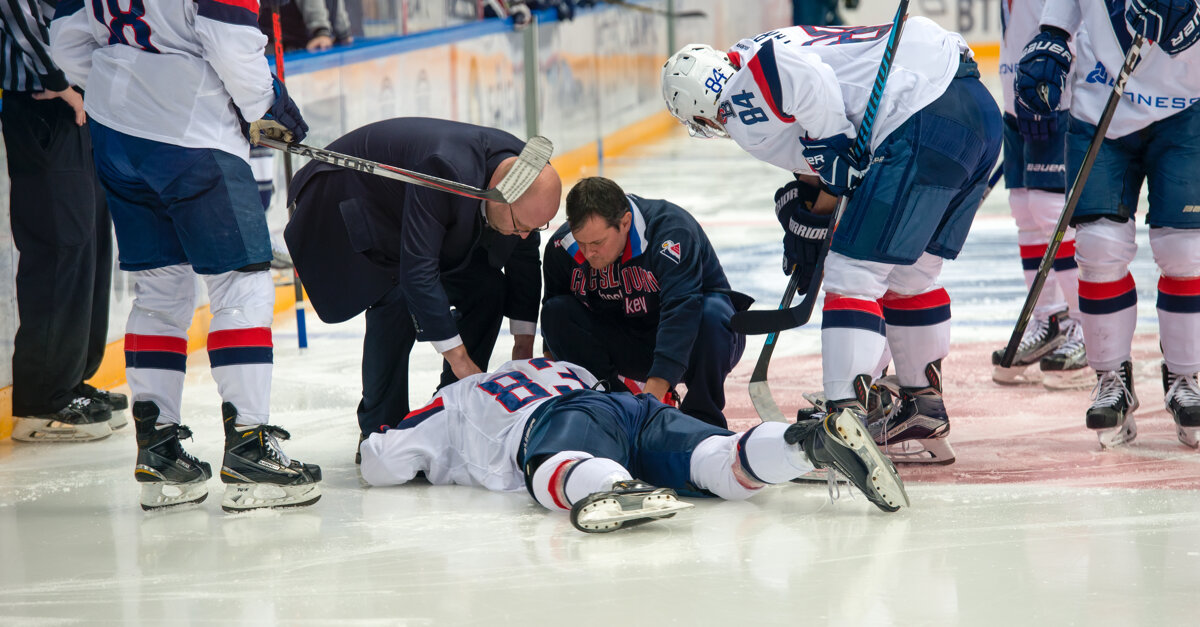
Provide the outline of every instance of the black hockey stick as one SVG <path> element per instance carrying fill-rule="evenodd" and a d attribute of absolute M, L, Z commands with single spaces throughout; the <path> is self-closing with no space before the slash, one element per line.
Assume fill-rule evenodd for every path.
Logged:
<path fill-rule="evenodd" d="M 1003 368 L 1011 367 L 1037 301 L 1079 200 L 1117 106 L 1122 98 L 1124 89 L 1129 77 L 1139 64 L 1144 41 L 1143 34 L 1137 33 L 1134 38 L 1101 116 L 1094 135 L 1070 190 L 1067 201 L 1058 220 L 1055 231 L 1044 254 L 1000 363 Z"/>
<path fill-rule="evenodd" d="M 545 137 L 535 136 L 528 140 L 511 169 L 494 188 L 482 189 L 409 170 L 298 143 L 287 143 L 273 139 L 261 138 L 259 143 L 276 149 L 348 169 L 393 179 L 466 197 L 504 203 L 514 203 L 531 185 L 547 164 L 553 151 L 553 144 Z"/>
<path fill-rule="evenodd" d="M 306 328 L 304 290 L 298 273 L 293 264 L 294 307 L 297 325 L 298 348 L 303 349 L 308 347 Z M 274 53 L 277 77 L 281 84 L 285 83 L 283 48 L 281 37 L 281 24 L 278 6 L 272 6 L 272 19 L 274 42 Z M 290 185 L 293 174 L 291 155 L 285 151 L 284 156 L 285 180 L 285 195 L 290 194 Z M 289 222 L 294 212 L 294 205 L 289 204 L 287 209 Z"/>
<path fill-rule="evenodd" d="M 762 421 L 789 422 L 773 399 L 768 382 L 768 368 L 779 334 L 771 331 L 768 335 L 752 374 L 749 385 L 749 394 L 756 411 Z M 789 307 L 799 283 L 800 274 L 793 265 L 790 278 L 778 310 L 784 310 Z"/>
<path fill-rule="evenodd" d="M 841 196 L 823 243 L 808 289 L 802 302 L 795 307 L 766 310 L 748 311 L 736 313 L 731 320 L 732 327 L 737 332 L 749 335 L 772 333 L 801 326 L 810 320 L 822 279 L 824 260 L 828 253 L 836 227 L 848 203 L 848 196 Z M 857 162 L 862 156 L 869 155 L 869 142 L 890 69 L 899 44 L 909 0 L 901 0 L 896 14 L 862 121 L 851 151 L 852 159 Z"/>
<path fill-rule="evenodd" d="M 708 17 L 706 12 L 698 10 L 678 11 L 674 12 L 655 8 L 634 3 L 627 0 L 600 0 L 601 2 L 622 8 L 644 13 L 658 15 L 673 18 L 697 18 Z"/>

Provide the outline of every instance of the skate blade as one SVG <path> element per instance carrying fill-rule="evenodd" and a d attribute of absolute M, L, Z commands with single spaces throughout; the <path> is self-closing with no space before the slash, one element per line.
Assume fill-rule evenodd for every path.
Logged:
<path fill-rule="evenodd" d="M 604 533 L 649 522 L 656 519 L 673 517 L 679 511 L 694 508 L 693 504 L 680 501 L 673 494 L 667 493 L 649 494 L 642 498 L 639 509 L 625 509 L 617 496 L 597 500 L 572 513 L 572 523 L 578 530 L 590 533 Z"/>
<path fill-rule="evenodd" d="M 798 477 L 789 480 L 794 483 L 807 484 L 811 483 L 816 484 L 828 483 L 832 474 L 834 481 L 845 483 L 849 483 L 846 478 L 828 468 L 814 468 L 814 469 Z"/>
<path fill-rule="evenodd" d="M 263 483 L 243 483 L 233 484 L 227 483 L 222 501 L 222 508 L 225 512 L 233 513 L 266 508 L 287 508 L 307 506 L 317 502 L 321 496 L 319 485 L 315 483 L 287 486 Z"/>
<path fill-rule="evenodd" d="M 1177 437 L 1181 443 L 1193 449 L 1200 448 L 1200 427 L 1186 427 L 1177 425 Z"/>
<path fill-rule="evenodd" d="M 905 441 L 884 446 L 884 454 L 895 463 L 918 464 L 947 465 L 954 463 L 956 456 L 946 437 Z"/>
<path fill-rule="evenodd" d="M 198 504 L 206 500 L 208 492 L 207 481 L 197 481 L 188 483 L 149 482 L 140 484 L 141 488 L 140 503 L 143 510 L 151 511 L 194 503 Z"/>
<path fill-rule="evenodd" d="M 1037 362 L 1024 365 L 1017 365 L 1007 368 L 999 366 L 994 366 L 992 375 L 992 379 L 995 383 L 1003 385 L 1035 385 L 1043 382 L 1043 373 L 1038 367 Z"/>
<path fill-rule="evenodd" d="M 1108 450 L 1128 443 L 1134 440 L 1137 434 L 1136 424 L 1132 415 L 1127 415 L 1123 424 L 1117 427 L 1106 429 L 1097 429 L 1096 431 L 1102 450 Z"/>
<path fill-rule="evenodd" d="M 50 419 L 24 418 L 16 418 L 11 436 L 12 440 L 28 442 L 86 442 L 98 440 L 105 438 L 112 434 L 112 430 L 107 421 L 102 422 L 78 425 L 64 423 Z"/>
<path fill-rule="evenodd" d="M 114 409 L 108 423 L 110 430 L 114 431 L 125 427 L 128 423 L 128 419 L 125 414 L 124 410 L 118 410 Z"/>
<path fill-rule="evenodd" d="M 1096 382 L 1096 373 L 1091 367 L 1085 367 L 1072 370 L 1058 371 L 1042 371 L 1044 376 L 1042 384 L 1046 389 L 1055 391 L 1060 390 L 1085 389 L 1093 387 Z"/>
<path fill-rule="evenodd" d="M 894 512 L 903 507 L 910 507 L 910 502 L 902 481 L 892 462 L 885 457 L 851 409 L 842 411 L 834 420 L 834 425 L 840 440 L 857 454 L 867 465 L 871 490 L 874 494 L 863 490 L 864 494 L 879 507 L 885 511 Z"/>

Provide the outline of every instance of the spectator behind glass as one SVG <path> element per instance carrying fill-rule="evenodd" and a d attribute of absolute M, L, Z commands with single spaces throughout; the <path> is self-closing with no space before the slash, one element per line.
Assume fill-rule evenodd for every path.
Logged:
<path fill-rule="evenodd" d="M 334 45 L 347 45 L 353 43 L 352 26 L 344 0 L 297 0 L 291 1 L 265 0 L 260 3 L 259 26 L 269 39 L 268 52 L 274 47 L 274 31 L 272 21 L 272 5 L 279 6 L 282 40 L 285 51 L 304 50 L 315 52 L 329 49 Z"/>

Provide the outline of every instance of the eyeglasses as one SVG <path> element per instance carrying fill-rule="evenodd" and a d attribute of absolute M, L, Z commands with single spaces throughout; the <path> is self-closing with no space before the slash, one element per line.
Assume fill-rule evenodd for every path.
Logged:
<path fill-rule="evenodd" d="M 506 234 L 519 235 L 545 231 L 549 229 L 549 222 L 543 225 L 531 228 L 526 228 L 519 226 L 515 218 L 515 213 L 511 204 L 507 204 L 512 224 L 512 229 L 501 229 L 491 224 L 487 217 L 487 212 L 484 210 L 484 219 L 488 227 L 498 232 Z"/>

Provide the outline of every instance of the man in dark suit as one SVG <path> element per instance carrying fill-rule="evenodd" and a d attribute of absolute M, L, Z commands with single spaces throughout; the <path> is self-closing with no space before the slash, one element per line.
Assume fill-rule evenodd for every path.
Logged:
<path fill-rule="evenodd" d="M 325 322 L 341 322 L 367 311 L 362 370 L 364 394 L 357 411 L 362 435 L 373 433 L 408 412 L 408 356 L 415 341 L 430 341 L 445 359 L 441 386 L 485 369 L 497 338 L 502 317 L 509 317 L 515 341 L 512 359 L 531 358 L 541 290 L 539 231 L 556 215 L 561 196 L 561 181 L 548 164 L 528 190 L 512 205 L 471 199 L 313 160 L 296 174 L 288 198 L 296 209 L 284 237 L 316 314 Z M 506 132 L 452 121 L 420 118 L 396 118 L 363 126 L 328 145 L 330 150 L 482 188 L 494 187 L 510 169 L 525 143 Z"/>

